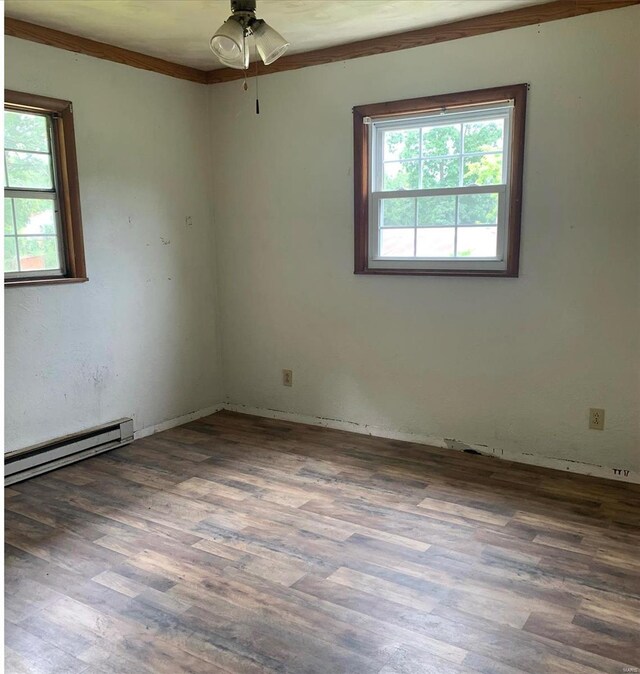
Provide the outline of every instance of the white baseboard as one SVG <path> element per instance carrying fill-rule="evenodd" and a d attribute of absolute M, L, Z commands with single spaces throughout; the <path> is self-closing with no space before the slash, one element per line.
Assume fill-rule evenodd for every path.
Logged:
<path fill-rule="evenodd" d="M 484 455 L 525 464 L 539 466 L 567 472 L 640 484 L 640 472 L 622 468 L 618 469 L 570 460 L 548 457 L 473 444 L 469 444 L 456 440 L 436 437 L 428 435 L 403 432 L 342 420 L 304 415 L 277 410 L 252 407 L 244 405 L 226 403 L 220 405 L 220 409 L 262 417 L 325 427 L 378 437 L 409 442 L 460 451 L 471 449 Z"/>
<path fill-rule="evenodd" d="M 187 423 L 215 413 L 224 409 L 224 404 L 219 404 L 196 411 L 143 428 L 134 432 L 134 439 L 140 439 Z"/>
<path fill-rule="evenodd" d="M 470 449 L 485 455 L 529 465 L 544 467 L 567 472 L 640 484 L 640 472 L 622 468 L 618 469 L 576 461 L 542 456 L 463 442 L 456 440 L 421 434 L 410 433 L 343 420 L 305 415 L 278 410 L 253 407 L 239 404 L 222 403 L 149 426 L 134 432 L 134 439 L 140 439 L 187 423 L 223 410 L 269 418 L 324 427 L 378 437 L 409 442 L 460 451 Z"/>

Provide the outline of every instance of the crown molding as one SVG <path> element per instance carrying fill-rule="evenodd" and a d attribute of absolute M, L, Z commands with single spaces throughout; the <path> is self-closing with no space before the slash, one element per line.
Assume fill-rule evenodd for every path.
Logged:
<path fill-rule="evenodd" d="M 203 84 L 207 84 L 207 72 L 108 44 L 5 16 L 5 35 L 11 36 L 106 60 L 119 63 L 133 67 Z"/>
<path fill-rule="evenodd" d="M 532 25 L 640 4 L 640 0 L 556 0 L 546 3 L 424 28 L 282 57 L 268 67 L 256 62 L 251 64 L 246 76 L 252 77 L 386 53 Z M 5 35 L 11 36 L 55 47 L 202 84 L 217 84 L 245 78 L 244 71 L 228 68 L 206 71 L 168 61 L 104 43 L 9 17 L 5 17 Z"/>
<path fill-rule="evenodd" d="M 551 2 L 419 29 L 412 31 L 374 38 L 282 57 L 268 67 L 258 62 L 250 64 L 246 77 L 252 77 L 363 57 L 381 54 L 521 27 L 640 4 L 640 0 L 556 0 Z M 207 75 L 208 84 L 222 83 L 244 78 L 244 71 L 228 68 L 210 70 Z"/>

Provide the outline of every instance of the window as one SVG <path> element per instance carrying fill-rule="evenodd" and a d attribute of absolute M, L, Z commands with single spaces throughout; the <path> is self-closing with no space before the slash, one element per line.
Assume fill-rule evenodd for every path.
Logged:
<path fill-rule="evenodd" d="M 19 285 L 43 283 L 74 282 L 86 280 L 72 110 L 71 102 L 5 90 L 4 120 L 4 167 L 5 181 L 4 218 L 4 257 L 5 285 Z"/>
<path fill-rule="evenodd" d="M 385 274 L 496 276 L 518 276 L 525 109 L 527 84 L 476 91 L 354 107 L 355 193 L 355 273 Z"/>

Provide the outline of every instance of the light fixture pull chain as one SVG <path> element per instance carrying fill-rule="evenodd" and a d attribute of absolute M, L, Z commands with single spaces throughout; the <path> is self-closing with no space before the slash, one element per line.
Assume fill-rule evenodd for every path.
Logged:
<path fill-rule="evenodd" d="M 259 97 L 259 91 L 258 82 L 259 78 L 258 73 L 258 62 L 256 58 L 255 65 L 255 72 L 256 94 L 256 114 L 258 115 L 260 114 Z"/>
<path fill-rule="evenodd" d="M 248 90 L 247 76 L 247 72 L 249 60 L 248 59 L 245 61 L 246 65 L 243 69 L 243 74 L 244 78 L 243 87 L 244 91 Z M 243 36 L 243 53 L 246 53 L 247 50 L 250 49 L 247 39 L 246 32 Z"/>

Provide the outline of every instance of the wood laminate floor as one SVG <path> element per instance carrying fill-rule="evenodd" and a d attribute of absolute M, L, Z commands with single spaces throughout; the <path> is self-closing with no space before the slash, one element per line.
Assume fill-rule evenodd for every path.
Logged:
<path fill-rule="evenodd" d="M 640 668 L 640 488 L 439 449 L 223 412 L 6 489 L 6 672 L 201 674 L 283 672 L 298 674 L 543 674 L 630 673 Z"/>

